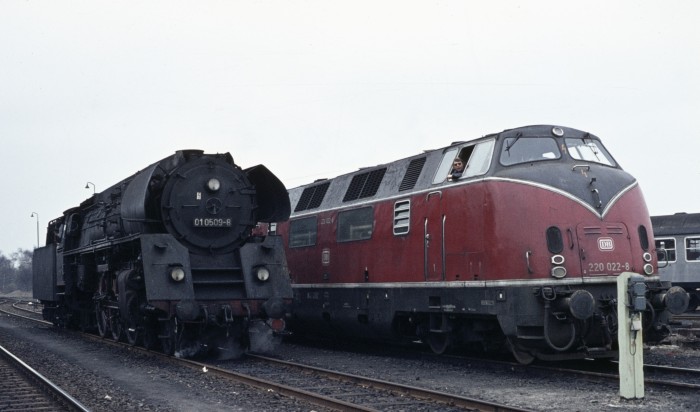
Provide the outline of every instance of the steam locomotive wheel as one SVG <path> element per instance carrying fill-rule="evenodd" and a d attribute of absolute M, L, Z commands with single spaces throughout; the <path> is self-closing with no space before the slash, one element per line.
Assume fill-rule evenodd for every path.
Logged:
<path fill-rule="evenodd" d="M 157 328 L 153 321 L 147 321 L 144 328 L 143 337 L 143 346 L 147 349 L 151 350 L 156 349 L 159 340 L 158 337 Z"/>
<path fill-rule="evenodd" d="M 176 348 L 176 343 L 177 329 L 178 327 L 176 318 L 172 318 L 161 322 L 161 333 L 160 337 L 162 349 L 164 354 L 172 356 L 175 352 Z"/>
<path fill-rule="evenodd" d="M 140 340 L 139 326 L 139 319 L 138 296 L 133 293 L 129 293 L 127 299 L 127 318 L 125 321 L 125 333 L 127 341 L 129 344 L 134 346 L 138 344 Z"/>
<path fill-rule="evenodd" d="M 97 323 L 98 332 L 100 337 L 105 338 L 109 330 L 109 317 L 107 311 L 99 301 L 95 306 L 95 310 Z"/>
<path fill-rule="evenodd" d="M 522 349 L 517 343 L 514 338 L 508 338 L 507 340 L 509 348 L 514 357 L 520 364 L 527 365 L 531 364 L 536 358 L 530 353 Z"/>
<path fill-rule="evenodd" d="M 122 326 L 118 312 L 111 310 L 111 316 L 109 317 L 110 321 L 109 323 L 112 335 L 112 338 L 116 341 L 122 340 L 123 334 L 123 330 Z"/>

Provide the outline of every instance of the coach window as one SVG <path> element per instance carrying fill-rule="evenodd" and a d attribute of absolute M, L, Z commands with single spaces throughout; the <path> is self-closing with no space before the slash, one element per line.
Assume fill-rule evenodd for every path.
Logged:
<path fill-rule="evenodd" d="M 655 244 L 657 252 L 657 258 L 660 263 L 667 261 L 670 262 L 676 262 L 676 247 L 674 238 L 655 238 Z M 665 250 L 665 253 L 662 251 Z"/>
<path fill-rule="evenodd" d="M 316 215 L 311 217 L 290 221 L 289 238 L 289 247 L 292 248 L 311 246 L 316 245 L 317 229 L 317 219 Z"/>
<path fill-rule="evenodd" d="M 372 207 L 364 207 L 364 208 L 349 210 L 338 213 L 337 242 L 344 242 L 362 240 L 371 238 L 373 230 L 374 220 L 373 211 Z"/>
<path fill-rule="evenodd" d="M 685 239 L 686 253 L 686 261 L 690 262 L 693 261 L 700 261 L 700 237 L 689 237 Z"/>

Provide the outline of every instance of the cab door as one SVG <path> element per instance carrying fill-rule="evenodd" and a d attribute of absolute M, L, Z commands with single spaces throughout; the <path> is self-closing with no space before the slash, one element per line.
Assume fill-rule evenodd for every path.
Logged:
<path fill-rule="evenodd" d="M 445 248 L 444 241 L 445 217 L 443 213 L 441 201 L 442 199 L 442 192 L 436 191 L 427 194 L 426 199 L 426 215 L 424 219 L 424 273 L 426 281 L 439 281 L 445 279 Z"/>

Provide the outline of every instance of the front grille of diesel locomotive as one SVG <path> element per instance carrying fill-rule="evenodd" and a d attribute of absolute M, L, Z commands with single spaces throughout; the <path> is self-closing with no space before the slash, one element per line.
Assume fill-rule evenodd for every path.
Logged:
<path fill-rule="evenodd" d="M 195 297 L 196 300 L 228 300 L 245 298 L 245 284 L 242 270 L 239 265 L 234 267 L 204 267 L 192 268 L 192 278 Z"/>

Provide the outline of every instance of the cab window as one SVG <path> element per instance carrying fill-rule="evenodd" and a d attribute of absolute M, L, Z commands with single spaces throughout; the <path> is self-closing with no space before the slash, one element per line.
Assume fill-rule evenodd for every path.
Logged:
<path fill-rule="evenodd" d="M 446 180 L 447 176 L 452 172 L 453 161 L 458 157 L 464 165 L 464 170 L 461 178 L 472 177 L 482 175 L 488 172 L 491 162 L 495 140 L 492 139 L 475 144 L 451 148 L 444 153 L 442 160 L 433 180 L 433 184 L 441 183 Z"/>
<path fill-rule="evenodd" d="M 505 139 L 502 146 L 500 157 L 500 163 L 505 166 L 534 162 L 538 161 L 558 159 L 561 158 L 561 153 L 556 142 L 553 138 L 545 137 L 530 137 L 524 138 L 519 135 Z"/>
<path fill-rule="evenodd" d="M 572 159 L 598 163 L 609 166 L 615 166 L 613 159 L 600 142 L 589 138 L 567 138 L 565 140 L 567 149 Z"/>

